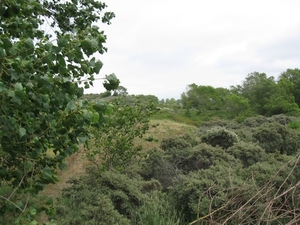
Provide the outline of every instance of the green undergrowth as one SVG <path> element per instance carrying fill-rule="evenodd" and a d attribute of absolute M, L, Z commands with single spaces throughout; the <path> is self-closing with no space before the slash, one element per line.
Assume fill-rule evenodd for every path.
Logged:
<path fill-rule="evenodd" d="M 150 142 L 143 139 L 146 155 L 133 159 L 121 170 L 111 170 L 105 171 L 96 165 L 89 168 L 84 176 L 73 178 L 69 181 L 70 186 L 62 191 L 56 201 L 55 208 L 57 213 L 52 218 L 59 224 L 102 224 L 149 225 L 226 224 L 263 224 L 267 221 L 271 224 L 296 224 L 297 215 L 300 211 L 300 203 L 295 200 L 300 193 L 299 186 L 300 166 L 300 131 L 288 125 L 296 121 L 294 117 L 280 116 L 247 118 L 242 124 L 234 121 L 216 120 L 204 122 L 200 128 L 168 120 L 151 120 L 149 129 L 146 134 L 158 140 Z"/>

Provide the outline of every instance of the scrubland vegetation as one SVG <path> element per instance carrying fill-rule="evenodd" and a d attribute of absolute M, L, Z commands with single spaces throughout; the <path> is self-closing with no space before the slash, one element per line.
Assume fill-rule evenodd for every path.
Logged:
<path fill-rule="evenodd" d="M 275 78 L 259 72 L 249 73 L 242 84 L 226 89 L 189 83 L 180 99 L 159 99 L 153 95 L 130 95 L 113 73 L 103 77 L 104 93 L 84 95 L 84 89 L 92 85 L 102 66 L 102 62 L 94 57 L 107 51 L 104 45 L 107 38 L 96 24 L 109 24 L 115 13 L 105 11 L 106 4 L 92 0 L 50 1 L 23 0 L 5 0 L 0 3 L 0 158 L 0 224 L 34 225 L 39 224 L 77 224 L 180 225 L 191 224 L 300 224 L 300 171 L 299 167 L 300 153 L 300 69 L 288 69 Z M 46 23 L 51 31 L 47 33 L 44 28 Z"/>
<path fill-rule="evenodd" d="M 145 134 L 142 142 L 154 142 L 153 148 L 149 146 L 129 160 L 121 169 L 115 168 L 103 169 L 103 162 L 95 163 L 87 167 L 87 173 L 81 177 L 73 178 L 69 181 L 72 185 L 63 191 L 56 204 L 56 214 L 53 218 L 63 224 L 204 224 L 297 224 L 299 220 L 299 161 L 300 131 L 298 126 L 300 118 L 281 114 L 269 117 L 261 116 L 249 117 L 243 121 L 214 119 L 205 121 L 198 127 L 188 125 L 193 129 L 183 131 L 179 134 L 154 135 L 153 130 L 160 130 L 159 121 L 166 121 L 157 119 L 158 115 L 154 115 L 156 126 L 152 127 L 151 138 Z M 175 113 L 168 111 L 159 113 L 166 115 Z"/>

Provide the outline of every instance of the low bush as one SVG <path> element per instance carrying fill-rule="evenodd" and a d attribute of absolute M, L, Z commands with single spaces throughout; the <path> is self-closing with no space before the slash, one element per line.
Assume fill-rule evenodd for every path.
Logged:
<path fill-rule="evenodd" d="M 62 195 L 57 204 L 57 214 L 55 218 L 59 224 L 120 224 L 125 225 L 129 224 L 135 213 L 140 207 L 147 196 L 144 193 L 148 190 L 159 188 L 159 183 L 154 181 L 146 182 L 128 176 L 117 171 L 111 171 L 101 172 L 91 167 L 88 171 L 88 175 L 80 178 L 72 178 L 69 182 L 71 186 L 63 190 Z"/>
<path fill-rule="evenodd" d="M 296 200 L 300 194 L 300 184 L 298 178 L 300 174 L 299 164 L 300 156 L 295 157 L 278 154 L 270 154 L 266 162 L 258 162 L 246 168 L 242 168 L 241 164 L 227 165 L 221 162 L 205 170 L 200 170 L 184 175 L 180 175 L 174 182 L 172 187 L 169 191 L 170 196 L 176 209 L 182 211 L 189 224 L 221 224 L 265 224 L 266 221 L 270 224 L 297 224 L 300 206 L 300 202 Z"/>
<path fill-rule="evenodd" d="M 195 172 L 191 172 L 186 175 L 181 175 L 175 180 L 173 185 L 169 192 L 171 198 L 176 209 L 184 214 L 186 221 L 191 222 L 205 216 L 222 207 L 228 203 L 233 194 L 237 194 L 248 188 L 241 188 L 244 186 L 243 182 L 239 177 L 230 175 L 234 174 L 236 169 L 239 168 L 239 164 L 235 165 L 234 169 L 220 163 L 205 170 L 199 170 Z M 224 215 L 224 211 L 207 217 L 211 219 L 222 218 Z M 231 203 L 228 208 L 232 207 Z M 214 223 L 206 223 L 210 225 Z"/>
<path fill-rule="evenodd" d="M 224 149 L 226 149 L 233 145 L 234 143 L 238 141 L 238 138 L 236 134 L 232 131 L 230 131 L 223 127 L 213 127 L 213 128 L 209 130 L 204 134 L 201 137 L 201 141 L 210 145 L 214 146 L 219 146 L 223 148 Z"/>
<path fill-rule="evenodd" d="M 232 155 L 237 159 L 239 159 L 242 163 L 244 167 L 248 167 L 257 162 L 259 162 L 265 160 L 267 156 L 266 155 L 265 151 L 257 144 L 253 143 L 248 143 L 241 141 L 236 143 L 232 146 L 230 147 L 225 151 L 229 154 Z"/>
<path fill-rule="evenodd" d="M 177 176 L 179 172 L 175 165 L 173 164 L 169 161 L 170 157 L 167 156 L 165 152 L 159 149 L 153 149 L 148 157 L 141 162 L 139 168 L 141 169 L 137 172 L 146 180 L 149 180 L 154 179 L 158 180 L 162 186 L 162 189 L 165 190 L 170 186 L 172 185 L 172 180 Z"/>
<path fill-rule="evenodd" d="M 175 137 L 172 137 L 163 139 L 161 142 L 160 148 L 165 151 L 167 151 L 171 149 L 183 149 L 192 147 L 192 144 L 183 136 L 179 136 Z"/>
<path fill-rule="evenodd" d="M 192 171 L 202 170 L 205 169 L 209 169 L 211 166 L 216 165 L 222 162 L 229 164 L 235 164 L 239 162 L 234 157 L 230 155 L 221 148 L 219 147 L 214 147 L 210 145 L 204 144 L 206 143 L 202 143 L 188 150 L 188 156 L 181 161 L 178 165 L 179 165 L 179 169 L 183 171 L 186 174 Z"/>

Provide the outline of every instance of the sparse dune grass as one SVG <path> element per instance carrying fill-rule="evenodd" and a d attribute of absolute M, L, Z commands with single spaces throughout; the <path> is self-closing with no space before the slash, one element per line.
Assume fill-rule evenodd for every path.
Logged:
<path fill-rule="evenodd" d="M 142 139 L 138 138 L 136 141 L 136 144 L 141 144 L 144 150 L 148 150 L 157 147 L 157 149 L 160 145 L 161 141 L 165 138 L 173 137 L 179 135 L 186 134 L 184 133 L 193 134 L 191 135 L 196 134 L 198 128 L 194 126 L 168 120 L 167 119 L 163 120 L 154 119 L 150 121 L 150 128 L 143 137 Z"/>

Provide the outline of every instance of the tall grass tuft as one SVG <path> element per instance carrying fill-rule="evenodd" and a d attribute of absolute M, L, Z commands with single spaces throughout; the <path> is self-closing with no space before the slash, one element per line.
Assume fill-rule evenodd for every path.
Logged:
<path fill-rule="evenodd" d="M 136 218 L 132 220 L 132 224 L 135 225 L 182 225 L 186 224 L 183 219 L 182 214 L 177 212 L 174 207 L 171 206 L 168 202 L 165 195 L 164 194 L 160 192 L 155 191 L 150 193 L 149 192 L 149 197 L 139 209 L 136 213 Z"/>

